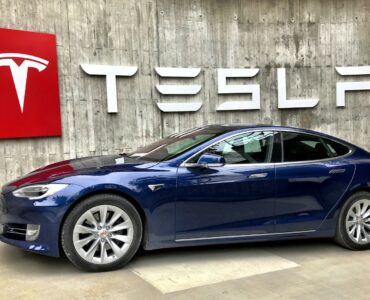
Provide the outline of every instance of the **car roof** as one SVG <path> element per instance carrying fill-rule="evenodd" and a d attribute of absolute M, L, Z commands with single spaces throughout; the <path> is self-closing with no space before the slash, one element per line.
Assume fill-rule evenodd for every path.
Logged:
<path fill-rule="evenodd" d="M 214 124 L 212 125 L 207 125 L 200 128 L 205 128 L 209 129 L 214 132 L 217 132 L 221 134 L 224 134 L 245 129 L 254 129 L 258 130 L 266 128 L 269 130 L 286 131 L 292 131 L 310 134 L 316 135 L 336 141 L 345 145 L 357 148 L 361 148 L 349 142 L 334 136 L 324 133 L 308 129 L 296 127 L 276 125 L 266 124 Z"/>
<path fill-rule="evenodd" d="M 311 132 L 320 133 L 314 131 L 301 128 L 285 126 L 266 124 L 214 124 L 210 125 L 207 125 L 202 128 L 207 128 L 211 129 L 215 131 L 224 132 L 230 132 L 245 129 L 253 129 L 270 128 L 274 128 L 277 130 L 284 129 L 289 130 L 295 130 Z"/>

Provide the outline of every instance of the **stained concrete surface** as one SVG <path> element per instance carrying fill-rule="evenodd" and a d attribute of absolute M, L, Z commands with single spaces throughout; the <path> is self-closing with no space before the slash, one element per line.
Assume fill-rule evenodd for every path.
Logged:
<path fill-rule="evenodd" d="M 1 276 L 0 289 L 0 299 L 165 299 L 310 299 L 370 299 L 370 251 L 354 252 L 339 247 L 328 240 L 310 240 L 273 243 L 265 243 L 174 249 L 147 252 L 141 251 L 127 267 L 118 271 L 103 273 L 84 273 L 74 268 L 65 258 L 55 259 L 26 252 L 0 243 L 0 272 Z M 199 271 L 199 260 L 207 256 L 209 277 L 213 278 L 215 272 L 223 275 L 223 281 L 207 284 L 206 280 L 198 287 L 181 289 L 167 293 L 160 292 L 158 283 L 146 281 L 147 277 L 137 275 L 139 270 L 148 265 L 146 272 L 155 279 L 156 273 L 169 276 L 168 268 L 176 267 L 176 262 L 187 266 L 183 271 L 180 281 L 187 277 L 192 282 L 194 273 Z M 246 264 L 249 256 L 252 262 L 258 261 L 261 268 L 267 268 L 265 272 L 250 275 L 257 266 L 251 266 L 247 277 L 235 278 L 233 271 L 241 273 L 241 267 L 234 262 L 242 259 Z M 281 261 L 290 262 L 294 267 L 267 270 L 269 266 Z M 212 258 L 216 260 L 212 266 Z M 165 276 L 162 280 L 169 280 Z"/>
<path fill-rule="evenodd" d="M 164 0 L 113 0 L 105 1 L 47 0 L 0 0 L 0 27 L 52 33 L 56 33 L 63 137 L 15 139 L 0 139 L 0 185 L 10 181 L 35 169 L 60 160 L 86 156 L 130 152 L 138 147 L 152 142 L 162 137 L 191 128 L 215 123 L 278 124 L 307 128 L 331 134 L 370 149 L 369 131 L 370 91 L 346 92 L 346 107 L 336 107 L 336 82 L 341 81 L 369 81 L 369 76 L 341 76 L 334 69 L 338 66 L 362 66 L 370 64 L 370 0 L 198 0 L 186 1 Z M 258 74 L 252 78 L 234 78 L 229 84 L 260 84 L 261 109 L 230 111 L 216 111 L 218 106 L 227 101 L 242 101 L 251 99 L 251 94 L 218 94 L 217 73 L 219 68 L 259 68 Z M 102 76 L 90 76 L 82 71 L 80 64 L 138 66 L 138 71 L 133 77 L 117 77 L 118 114 L 107 113 L 106 79 Z M 287 97 L 295 99 L 320 98 L 319 104 L 313 108 L 299 109 L 278 109 L 276 69 L 281 67 L 286 67 Z M 155 72 L 154 67 L 201 67 L 201 73 L 194 79 L 161 77 Z M 202 85 L 201 91 L 195 95 L 161 95 L 156 88 L 156 84 Z M 198 112 L 162 113 L 156 103 L 203 102 Z M 26 96 L 25 112 L 34 101 Z M 10 71 L 1 67 L 1 76 L 10 76 Z M 4 97 L 0 90 L 0 101 L 12 101 L 8 96 Z M 30 72 L 30 78 L 38 79 Z"/>
<path fill-rule="evenodd" d="M 287 259 L 275 255 L 269 251 L 240 248 L 225 248 L 221 251 L 217 247 L 203 251 L 182 251 L 181 256 L 176 252 L 169 253 L 166 255 L 160 252 L 149 256 L 142 257 L 131 264 L 129 267 L 133 272 L 155 287 L 163 293 L 169 293 L 211 284 L 218 283 L 228 280 L 232 280 L 292 268 L 300 266 L 299 265 Z"/>

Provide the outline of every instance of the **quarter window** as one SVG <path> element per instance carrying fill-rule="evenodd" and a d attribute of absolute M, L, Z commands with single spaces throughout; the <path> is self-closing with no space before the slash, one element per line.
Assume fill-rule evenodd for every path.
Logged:
<path fill-rule="evenodd" d="M 348 153 L 349 153 L 350 149 L 347 147 L 339 143 L 327 139 L 323 139 L 329 149 L 334 157 L 342 156 Z"/>
<path fill-rule="evenodd" d="M 303 161 L 316 160 L 324 159 L 332 157 L 332 155 L 328 147 L 323 143 L 321 138 L 312 135 L 293 132 L 282 132 L 283 137 L 284 161 L 287 162 Z"/>
<path fill-rule="evenodd" d="M 278 133 L 272 132 L 249 132 L 244 134 L 238 135 L 222 141 L 206 149 L 203 153 L 210 153 L 220 155 L 224 157 L 227 164 L 240 164 L 263 163 L 272 162 L 274 138 L 278 137 Z M 195 162 L 200 155 L 198 155 L 193 162 Z"/>

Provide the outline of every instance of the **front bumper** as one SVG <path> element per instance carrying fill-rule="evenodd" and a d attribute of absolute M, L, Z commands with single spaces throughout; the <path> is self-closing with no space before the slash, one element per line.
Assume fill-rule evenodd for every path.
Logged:
<path fill-rule="evenodd" d="M 4 195 L 0 194 L 0 241 L 30 251 L 56 257 L 60 256 L 59 237 L 60 229 L 63 219 L 67 210 L 79 197 L 83 187 L 75 185 L 70 185 L 57 193 L 44 199 L 36 200 L 32 200 L 14 197 L 11 192 Z"/>

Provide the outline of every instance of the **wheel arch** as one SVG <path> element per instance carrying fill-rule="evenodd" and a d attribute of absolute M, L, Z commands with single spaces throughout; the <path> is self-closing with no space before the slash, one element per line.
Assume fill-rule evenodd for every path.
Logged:
<path fill-rule="evenodd" d="M 370 244 L 357 243 L 353 241 L 351 237 L 349 237 L 350 234 L 343 223 L 346 222 L 346 217 L 348 210 L 351 206 L 351 201 L 357 201 L 362 200 L 361 195 L 370 195 L 370 187 L 366 185 L 363 185 L 354 187 L 349 193 L 347 193 L 346 197 L 342 202 L 338 210 L 338 215 L 336 224 L 334 240 L 339 244 L 345 248 L 353 250 L 362 250 L 370 248 Z M 361 198 L 355 198 L 356 196 Z M 367 196 L 366 199 L 370 198 Z"/>
<path fill-rule="evenodd" d="M 366 185 L 358 185 L 347 191 L 342 200 L 338 205 L 336 209 L 334 210 L 333 215 L 334 215 L 336 220 L 337 220 L 336 225 L 337 227 L 337 223 L 339 220 L 339 216 L 341 213 L 344 207 L 351 197 L 357 193 L 366 192 L 370 194 L 370 186 Z"/>
<path fill-rule="evenodd" d="M 95 190 L 84 194 L 80 197 L 75 200 L 68 208 L 64 214 L 60 224 L 58 240 L 60 254 L 63 254 L 63 250 L 61 246 L 61 238 L 62 228 L 65 221 L 72 210 L 80 203 L 86 199 L 90 197 L 98 195 L 109 194 L 119 196 L 124 198 L 132 204 L 135 208 L 139 214 L 143 226 L 142 239 L 141 246 L 145 248 L 147 240 L 147 219 L 144 210 L 136 199 L 127 193 L 120 190 L 114 189 L 106 189 L 102 190 Z"/>
<path fill-rule="evenodd" d="M 345 196 L 339 207 L 340 211 L 343 207 L 351 197 L 355 194 L 362 192 L 366 192 L 370 194 L 370 186 L 368 185 L 359 185 L 352 188 L 352 189 L 348 191 Z"/>

